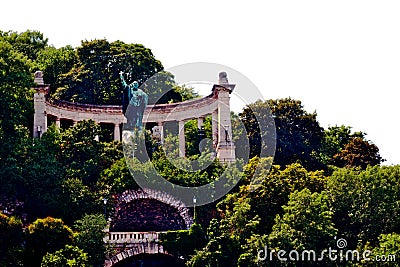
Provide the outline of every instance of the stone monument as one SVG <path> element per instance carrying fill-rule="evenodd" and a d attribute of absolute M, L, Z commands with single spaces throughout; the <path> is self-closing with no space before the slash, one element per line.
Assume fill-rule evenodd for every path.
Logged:
<path fill-rule="evenodd" d="M 148 95 L 141 90 L 137 81 L 132 82 L 131 84 L 127 84 L 125 80 L 122 72 L 120 72 L 120 76 L 123 87 L 123 105 L 122 109 L 124 114 L 127 119 L 126 130 L 131 130 L 135 129 L 142 130 L 142 121 L 144 112 L 148 102 Z"/>

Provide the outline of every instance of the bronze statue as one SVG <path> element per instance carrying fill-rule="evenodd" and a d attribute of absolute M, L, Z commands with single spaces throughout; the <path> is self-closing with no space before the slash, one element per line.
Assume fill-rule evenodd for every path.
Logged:
<path fill-rule="evenodd" d="M 122 82 L 123 88 L 123 112 L 127 120 L 127 128 L 131 130 L 135 129 L 142 130 L 142 120 L 144 112 L 148 102 L 148 95 L 141 90 L 137 81 L 132 82 L 131 84 L 127 84 L 125 80 L 123 74 L 122 70 L 119 74 Z"/>

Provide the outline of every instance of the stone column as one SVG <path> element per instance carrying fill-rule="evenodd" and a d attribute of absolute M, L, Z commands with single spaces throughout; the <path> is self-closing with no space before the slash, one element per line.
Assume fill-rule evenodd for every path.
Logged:
<path fill-rule="evenodd" d="M 76 126 L 78 122 L 79 121 L 73 120 L 73 126 Z"/>
<path fill-rule="evenodd" d="M 229 97 L 229 93 L 221 90 L 219 93 L 218 112 L 218 135 L 219 145 L 226 145 L 232 141 L 231 123 L 230 116 Z"/>
<path fill-rule="evenodd" d="M 116 123 L 115 125 L 114 123 L 114 141 L 121 141 L 120 125 L 121 124 Z"/>
<path fill-rule="evenodd" d="M 160 141 L 162 145 L 164 142 L 164 135 L 163 122 L 158 122 L 158 126 L 160 137 Z"/>
<path fill-rule="evenodd" d="M 232 138 L 232 131 L 230 113 L 230 94 L 233 90 L 235 86 L 234 84 L 229 84 L 226 73 L 222 71 L 219 75 L 219 85 L 214 85 L 213 90 L 217 90 L 218 104 L 218 136 L 217 153 L 217 157 L 223 162 L 231 162 L 235 160 L 235 147 Z"/>
<path fill-rule="evenodd" d="M 45 96 L 49 90 L 49 85 L 45 85 L 43 79 L 43 73 L 40 71 L 36 71 L 35 76 L 34 82 L 36 83 L 35 89 L 34 100 L 34 112 L 33 135 L 34 138 L 40 137 L 43 133 L 47 131 L 47 124 L 46 103 Z"/>
<path fill-rule="evenodd" d="M 153 137 L 159 140 L 161 144 L 164 142 L 164 137 L 163 122 L 157 122 L 157 125 L 152 128 L 152 133 Z"/>
<path fill-rule="evenodd" d="M 179 129 L 178 127 L 179 135 L 179 156 L 181 157 L 185 157 L 185 131 L 184 127 L 185 125 L 185 121 L 181 120 L 183 121 L 179 121 Z"/>
<path fill-rule="evenodd" d="M 197 119 L 198 123 L 198 129 L 201 129 L 204 125 L 204 117 L 200 117 Z"/>
<path fill-rule="evenodd" d="M 60 119 L 59 117 L 56 117 L 55 124 L 57 128 L 61 128 L 61 124 Z"/>
<path fill-rule="evenodd" d="M 213 147 L 216 148 L 218 143 L 218 109 L 217 109 L 212 112 L 212 131 Z"/>

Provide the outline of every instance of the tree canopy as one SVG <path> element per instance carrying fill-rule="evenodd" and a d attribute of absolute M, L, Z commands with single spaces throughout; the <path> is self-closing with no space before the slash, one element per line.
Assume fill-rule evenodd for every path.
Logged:
<path fill-rule="evenodd" d="M 63 248 L 66 244 L 72 244 L 73 240 L 73 232 L 61 219 L 57 219 L 49 217 L 43 219 L 39 219 L 34 222 L 28 227 L 27 246 L 27 257 L 26 262 L 27 266 L 39 266 L 42 261 L 43 256 L 47 253 L 52 253 Z"/>
<path fill-rule="evenodd" d="M 40 266 L 43 267 L 58 267 L 62 266 L 69 267 L 87 267 L 92 266 L 88 262 L 88 258 L 87 254 L 77 247 L 76 246 L 66 245 L 64 248 L 53 253 L 47 253 L 43 258 L 42 262 Z"/>

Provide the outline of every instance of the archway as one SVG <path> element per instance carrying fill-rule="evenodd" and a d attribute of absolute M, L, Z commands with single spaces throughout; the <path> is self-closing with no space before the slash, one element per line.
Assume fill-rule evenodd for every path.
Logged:
<path fill-rule="evenodd" d="M 185 267 L 185 264 L 180 260 L 170 255 L 159 253 L 161 254 L 141 254 L 130 257 L 118 262 L 118 263 L 114 264 L 113 267 L 166 267 L 170 266 L 177 267 Z"/>
<path fill-rule="evenodd" d="M 121 206 L 111 224 L 110 231 L 115 232 L 145 232 L 156 231 L 179 230 L 186 229 L 185 222 L 179 213 L 175 208 L 156 199 L 135 199 Z"/>
<path fill-rule="evenodd" d="M 169 230 L 179 230 L 188 229 L 193 222 L 193 219 L 188 208 L 179 200 L 163 192 L 147 189 L 142 189 L 138 190 L 127 190 L 118 196 L 115 212 L 110 225 L 110 232 L 161 232 Z"/>
<path fill-rule="evenodd" d="M 193 219 L 188 209 L 183 202 L 164 192 L 148 189 L 140 189 L 136 190 L 128 190 L 116 196 L 116 202 L 114 215 L 109 228 L 106 233 L 105 241 L 115 250 L 116 254 L 112 255 L 106 262 L 105 266 L 175 266 L 185 266 L 178 260 L 168 253 L 159 242 L 161 233 L 170 230 L 179 230 L 188 229 L 193 223 Z"/>

